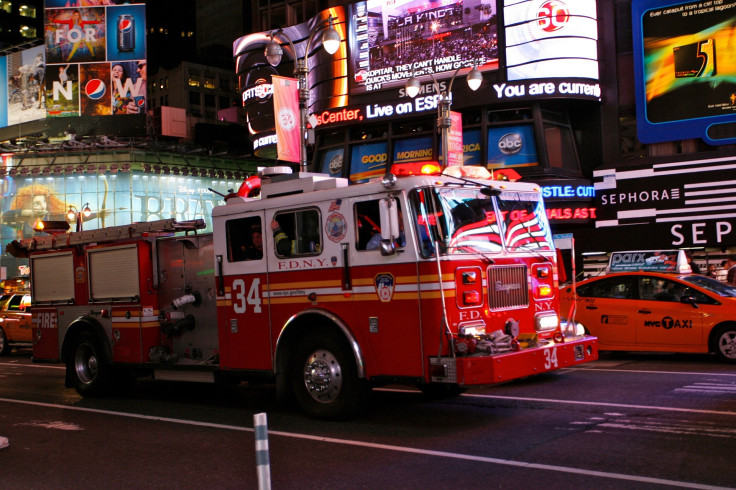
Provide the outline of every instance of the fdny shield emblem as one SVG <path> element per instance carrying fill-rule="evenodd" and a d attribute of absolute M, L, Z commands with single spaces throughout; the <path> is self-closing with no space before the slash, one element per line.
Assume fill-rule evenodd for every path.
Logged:
<path fill-rule="evenodd" d="M 375 284 L 377 293 L 380 301 L 385 302 L 390 302 L 392 298 L 394 290 L 394 278 L 392 274 L 388 273 L 382 273 L 375 276 Z"/>

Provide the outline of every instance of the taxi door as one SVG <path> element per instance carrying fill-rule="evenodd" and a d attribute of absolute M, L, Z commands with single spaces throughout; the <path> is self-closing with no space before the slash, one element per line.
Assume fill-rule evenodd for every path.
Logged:
<path fill-rule="evenodd" d="M 694 294 L 694 290 L 681 282 L 654 276 L 641 276 L 639 280 L 640 298 L 637 303 L 636 313 L 637 343 L 641 346 L 647 346 L 653 349 L 672 350 L 672 347 L 683 346 L 699 346 L 703 341 L 703 309 L 680 301 L 682 297 Z"/>
<path fill-rule="evenodd" d="M 13 342 L 31 342 L 31 314 L 27 309 L 30 305 L 30 295 L 15 294 L 6 304 L 6 308 L 2 313 L 3 325 L 8 341 Z"/>
<path fill-rule="evenodd" d="M 587 327 L 591 334 L 598 338 L 602 349 L 606 346 L 610 347 L 632 345 L 636 342 L 636 316 L 635 309 L 636 295 L 635 276 L 626 275 L 604 278 L 577 288 L 578 297 L 574 320 Z"/>

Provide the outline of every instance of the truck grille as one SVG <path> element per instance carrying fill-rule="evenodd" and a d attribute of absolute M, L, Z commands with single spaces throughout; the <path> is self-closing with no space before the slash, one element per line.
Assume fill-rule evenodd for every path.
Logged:
<path fill-rule="evenodd" d="M 529 303 L 527 280 L 527 267 L 524 265 L 512 265 L 510 266 L 496 266 L 488 268 L 488 273 L 489 307 L 494 310 L 527 307 Z"/>

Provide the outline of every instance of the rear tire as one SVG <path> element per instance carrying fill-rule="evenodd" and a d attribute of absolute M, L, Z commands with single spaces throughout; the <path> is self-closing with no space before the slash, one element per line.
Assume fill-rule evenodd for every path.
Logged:
<path fill-rule="evenodd" d="M 328 420 L 343 420 L 353 416 L 366 404 L 370 390 L 366 382 L 358 378 L 355 360 L 349 348 L 329 334 L 323 333 L 303 338 L 297 344 L 290 368 L 291 387 L 299 406 L 311 417 Z"/>
<path fill-rule="evenodd" d="M 732 363 L 736 363 L 736 324 L 719 326 L 714 334 L 713 341 L 714 350 L 720 361 Z"/>
<path fill-rule="evenodd" d="M 0 329 L 0 355 L 4 355 L 8 353 L 10 350 L 10 348 L 8 344 L 7 338 L 3 329 L 1 327 Z"/>
<path fill-rule="evenodd" d="M 101 347 L 93 335 L 88 332 L 82 332 L 73 339 L 69 356 L 66 361 L 66 369 L 71 385 L 83 397 L 101 397 L 109 394 L 113 386 L 114 374 L 110 365 L 106 360 Z"/>

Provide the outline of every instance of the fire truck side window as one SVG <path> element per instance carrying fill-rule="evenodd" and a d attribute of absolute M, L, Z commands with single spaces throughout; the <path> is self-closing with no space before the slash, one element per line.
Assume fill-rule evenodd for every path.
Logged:
<path fill-rule="evenodd" d="M 262 227 L 260 217 L 254 217 L 233 219 L 226 222 L 226 227 L 228 254 L 228 261 L 233 262 L 237 262 L 249 260 L 259 260 L 263 258 L 262 243 Z"/>
<path fill-rule="evenodd" d="M 379 199 L 356 203 L 354 208 L 356 228 L 356 238 L 355 242 L 356 250 L 378 250 L 381 239 L 380 214 L 379 207 Z M 395 246 L 398 248 L 404 247 L 405 243 L 401 209 L 399 205 L 398 211 L 400 224 L 400 235 L 395 241 Z"/>
<path fill-rule="evenodd" d="M 316 209 L 307 209 L 290 212 L 281 212 L 276 214 L 271 225 L 275 246 L 275 252 L 277 256 L 303 256 L 318 255 L 322 251 L 321 222 L 320 212 Z"/>

